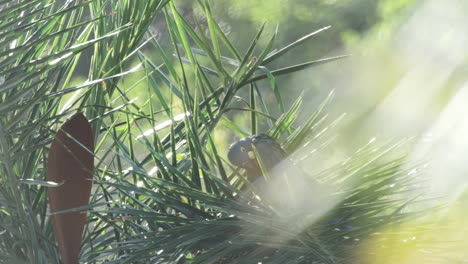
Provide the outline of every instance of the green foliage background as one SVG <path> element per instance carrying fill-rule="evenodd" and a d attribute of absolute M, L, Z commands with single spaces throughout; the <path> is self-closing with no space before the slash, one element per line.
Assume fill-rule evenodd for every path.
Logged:
<path fill-rule="evenodd" d="M 0 1 L 0 256 L 0 263 L 60 263 L 47 205 L 47 188 L 54 188 L 44 181 L 49 143 L 62 122 L 76 111 L 84 112 L 92 124 L 96 144 L 94 186 L 88 213 L 88 224 L 83 239 L 81 261 L 85 263 L 356 263 L 465 263 L 466 229 L 462 222 L 466 200 L 462 194 L 449 206 L 437 211 L 426 193 L 427 173 L 433 171 L 426 159 L 410 156 L 418 140 L 374 139 L 375 130 L 361 127 L 369 112 L 386 95 L 361 96 L 354 102 L 342 103 L 348 94 L 331 82 L 347 64 L 341 55 L 360 48 L 379 53 L 379 39 L 371 32 L 381 32 L 390 37 L 421 2 L 414 1 L 264 1 L 132 1 L 128 0 L 56 1 Z M 273 136 L 290 154 L 289 160 L 304 171 L 304 179 L 322 182 L 333 188 L 323 199 L 336 201 L 320 208 L 324 214 L 282 215 L 272 205 L 252 198 L 251 185 L 225 158 L 226 147 L 236 138 L 262 132 Z M 365 101 L 371 106 L 361 108 L 345 122 L 342 113 Z M 391 79 L 382 79 L 380 85 L 391 88 Z"/>

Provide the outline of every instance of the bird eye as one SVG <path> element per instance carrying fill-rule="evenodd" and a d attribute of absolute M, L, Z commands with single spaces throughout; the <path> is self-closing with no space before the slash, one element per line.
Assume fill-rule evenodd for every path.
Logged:
<path fill-rule="evenodd" d="M 240 147 L 241 152 L 246 152 L 246 151 L 245 147 Z"/>

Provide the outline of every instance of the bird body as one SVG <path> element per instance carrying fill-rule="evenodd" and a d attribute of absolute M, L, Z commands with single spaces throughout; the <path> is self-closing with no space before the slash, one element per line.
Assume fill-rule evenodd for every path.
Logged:
<path fill-rule="evenodd" d="M 231 144 L 228 153 L 228 158 L 231 163 L 241 168 L 245 169 L 248 179 L 255 192 L 261 200 L 266 202 L 272 206 L 279 215 L 288 218 L 294 218 L 294 216 L 306 216 L 316 218 L 323 213 L 324 209 L 329 207 L 324 205 L 329 203 L 327 187 L 311 179 L 309 175 L 300 168 L 289 159 L 288 155 L 280 145 L 272 138 L 263 134 L 243 138 Z M 267 178 L 263 173 L 268 174 Z"/>
<path fill-rule="evenodd" d="M 248 179 L 252 182 L 256 180 L 263 175 L 261 167 L 254 151 L 256 151 L 266 171 L 270 171 L 272 169 L 288 156 L 287 154 L 282 148 L 274 139 L 264 134 L 254 135 L 250 137 L 243 138 L 231 145 L 228 152 L 228 158 L 230 162 L 237 166 L 246 170 Z"/>
<path fill-rule="evenodd" d="M 298 167 L 289 157 L 282 147 L 272 138 L 264 134 L 260 134 L 240 139 L 231 145 L 227 155 L 230 162 L 238 167 L 244 169 L 251 186 L 255 197 L 259 199 L 272 210 L 272 221 L 274 228 L 262 225 L 239 230 L 240 237 L 260 237 L 260 243 L 253 245 L 254 249 L 263 248 L 265 261 L 270 260 L 276 251 L 276 247 L 259 246 L 263 237 L 275 241 L 288 241 L 295 235 L 301 234 L 312 223 L 324 215 L 334 202 L 327 198 L 330 192 L 322 185 L 310 179 L 309 175 Z M 215 263 L 239 263 L 238 259 L 244 260 L 241 255 L 231 255 L 218 259 Z M 249 205 L 257 204 L 237 198 L 238 202 L 244 202 Z M 278 232 L 278 230 L 287 230 L 287 232 Z M 240 190 L 245 194 L 248 190 Z M 246 254 L 254 252 L 250 249 Z M 264 173 L 268 175 L 266 178 Z"/>
<path fill-rule="evenodd" d="M 307 184 L 305 184 L 299 169 L 294 166 L 291 161 L 287 159 L 287 154 L 281 146 L 272 138 L 264 134 L 243 138 L 231 145 L 228 152 L 228 158 L 230 162 L 239 167 L 245 169 L 249 182 L 261 199 L 268 202 L 278 209 L 282 209 L 291 208 L 291 204 L 301 198 L 292 196 L 302 195 L 303 191 L 298 192 L 299 187 L 301 189 L 307 188 Z M 266 178 L 264 173 L 269 174 Z"/>

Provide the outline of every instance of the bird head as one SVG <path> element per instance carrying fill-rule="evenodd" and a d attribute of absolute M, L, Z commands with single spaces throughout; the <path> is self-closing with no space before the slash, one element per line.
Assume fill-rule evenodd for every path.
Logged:
<path fill-rule="evenodd" d="M 233 143 L 230 147 L 228 153 L 228 158 L 231 163 L 246 170 L 247 174 L 251 179 L 262 174 L 258 161 L 260 158 L 264 167 L 268 171 L 281 162 L 286 156 L 285 152 L 278 143 L 276 143 L 274 139 L 267 135 L 263 134 L 255 135 L 249 137 L 243 138 Z"/>
<path fill-rule="evenodd" d="M 253 142 L 252 137 L 247 137 L 239 140 L 235 142 L 229 147 L 228 156 L 229 161 L 233 164 L 239 167 L 246 169 L 258 169 L 258 164 L 256 160 L 254 151 L 252 146 Z"/>

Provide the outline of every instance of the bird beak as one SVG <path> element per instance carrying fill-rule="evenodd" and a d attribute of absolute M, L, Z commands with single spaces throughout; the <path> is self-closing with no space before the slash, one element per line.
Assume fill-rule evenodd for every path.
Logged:
<path fill-rule="evenodd" d="M 248 154 L 247 152 L 249 159 L 254 160 L 255 160 L 255 155 L 254 151 L 248 151 Z"/>

